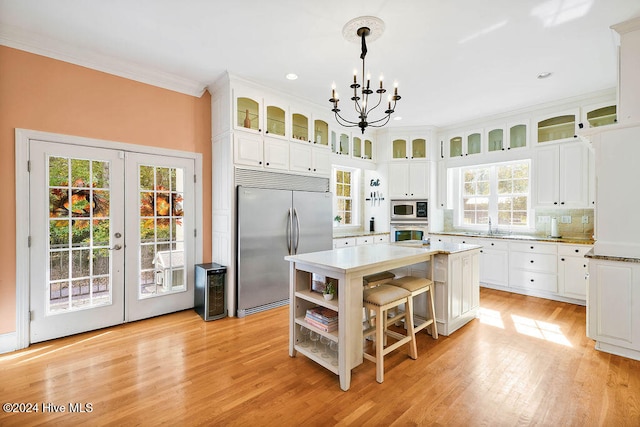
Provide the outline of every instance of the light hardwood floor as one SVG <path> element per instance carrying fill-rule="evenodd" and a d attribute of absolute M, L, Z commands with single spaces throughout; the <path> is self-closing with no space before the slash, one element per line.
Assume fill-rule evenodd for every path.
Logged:
<path fill-rule="evenodd" d="M 385 383 L 375 382 L 375 365 L 367 361 L 353 370 L 351 390 L 340 391 L 338 377 L 302 356 L 288 357 L 288 306 L 238 319 L 233 317 L 205 323 L 191 310 L 34 345 L 24 350 L 0 356 L 0 402 L 38 403 L 39 413 L 0 414 L 0 426 L 58 425 L 243 425 L 247 426 L 278 425 L 304 426 L 349 425 L 389 426 L 394 425 L 489 426 L 537 425 L 544 426 L 640 426 L 640 362 L 599 352 L 585 335 L 585 307 L 490 290 L 481 289 L 482 316 L 450 336 L 433 340 L 422 331 L 418 341 L 418 360 L 410 360 L 403 347 L 385 358 Z M 69 403 L 91 403 L 92 413 L 69 413 Z M 44 402 L 66 406 L 66 413 L 42 413 Z"/>

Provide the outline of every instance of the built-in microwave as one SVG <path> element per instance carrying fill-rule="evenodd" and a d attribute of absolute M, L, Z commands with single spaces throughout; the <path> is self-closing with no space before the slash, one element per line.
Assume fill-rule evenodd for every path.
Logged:
<path fill-rule="evenodd" d="M 428 201 L 426 200 L 391 200 L 391 209 L 390 218 L 391 222 L 407 220 L 416 221 L 421 221 L 428 222 Z"/>

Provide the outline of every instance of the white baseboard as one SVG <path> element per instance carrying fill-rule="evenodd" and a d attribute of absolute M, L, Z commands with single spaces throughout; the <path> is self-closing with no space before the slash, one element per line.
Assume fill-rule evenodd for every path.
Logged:
<path fill-rule="evenodd" d="M 15 331 L 10 333 L 2 334 L 0 336 L 0 354 L 11 352 L 17 350 L 17 336 Z"/>

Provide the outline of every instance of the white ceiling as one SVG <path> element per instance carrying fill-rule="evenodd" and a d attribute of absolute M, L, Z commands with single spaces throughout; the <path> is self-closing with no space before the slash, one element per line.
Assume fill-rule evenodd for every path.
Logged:
<path fill-rule="evenodd" d="M 360 68 L 359 45 L 344 40 L 341 28 L 354 17 L 374 15 L 385 21 L 386 29 L 380 39 L 368 44 L 367 66 L 375 80 L 382 72 L 388 85 L 396 79 L 402 99 L 395 110 L 404 119 L 393 126 L 424 125 L 441 126 L 615 87 L 616 83 L 616 42 L 610 26 L 640 15 L 640 0 L 234 0 L 0 0 L 0 43 L 199 96 L 205 87 L 227 72 L 281 90 L 329 108 L 330 86 L 335 81 L 339 93 L 346 95 L 354 68 Z M 551 78 L 540 80 L 535 78 L 542 71 L 554 72 Z M 283 77 L 291 71 L 300 77 L 292 82 Z"/>

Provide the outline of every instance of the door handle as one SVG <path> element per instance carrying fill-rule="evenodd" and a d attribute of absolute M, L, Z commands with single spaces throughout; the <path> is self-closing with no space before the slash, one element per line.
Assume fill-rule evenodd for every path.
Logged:
<path fill-rule="evenodd" d="M 300 223 L 299 218 L 297 212 L 297 211 L 294 207 L 293 211 L 295 220 L 296 220 L 296 228 L 295 239 L 296 239 L 294 247 L 294 254 L 297 254 L 298 246 L 299 246 L 300 230 Z"/>
<path fill-rule="evenodd" d="M 119 244 L 115 244 L 113 248 L 110 248 L 110 250 L 121 250 L 122 248 L 123 247 Z"/>
<path fill-rule="evenodd" d="M 292 255 L 291 247 L 292 239 L 291 241 L 292 233 L 292 211 L 289 207 L 287 221 L 286 234 L 287 246 L 289 255 Z"/>

